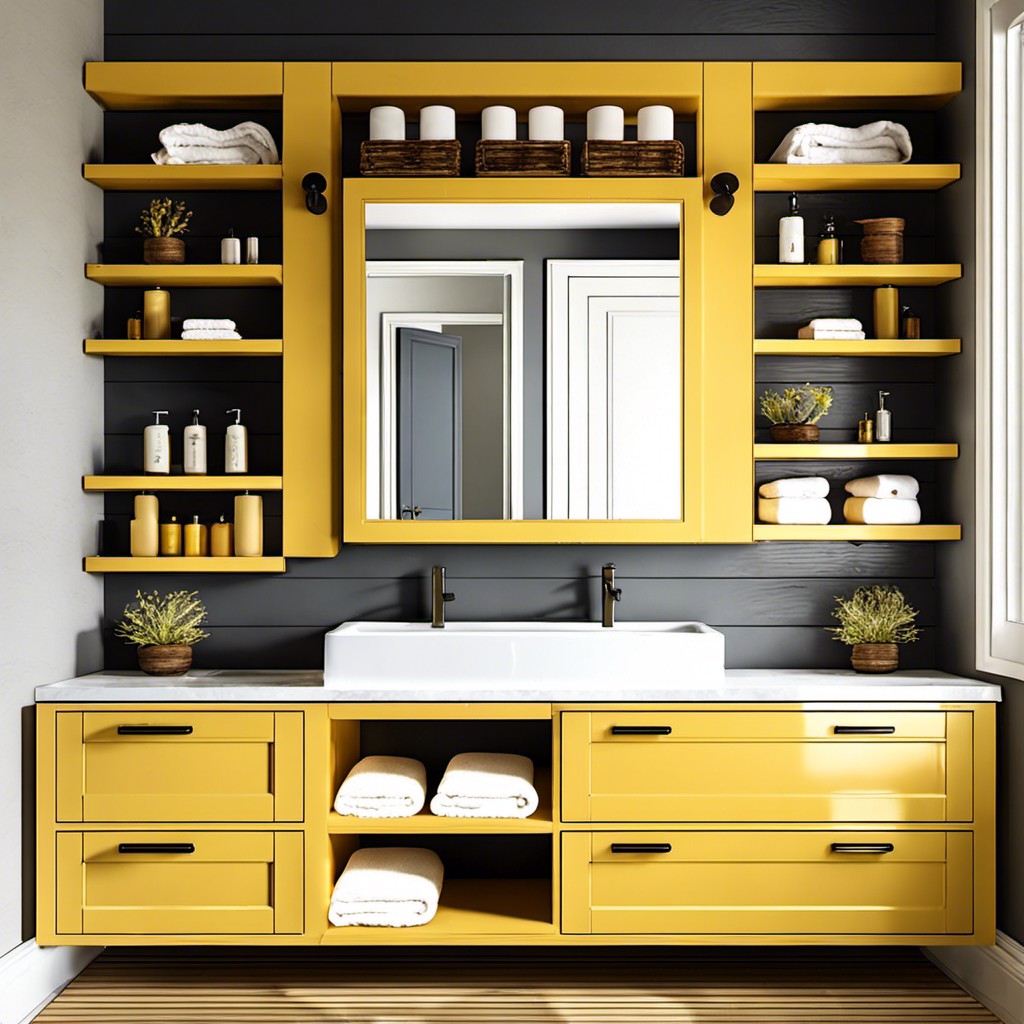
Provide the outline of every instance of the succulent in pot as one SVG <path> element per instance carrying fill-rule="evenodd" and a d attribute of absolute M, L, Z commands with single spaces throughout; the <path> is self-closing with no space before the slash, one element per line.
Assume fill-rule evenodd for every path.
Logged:
<path fill-rule="evenodd" d="M 143 257 L 146 264 L 179 264 L 184 262 L 185 256 L 184 240 L 178 236 L 187 232 L 192 213 L 186 209 L 183 201 L 174 202 L 168 197 L 153 199 L 148 207 L 143 209 L 140 215 L 140 225 L 136 226 L 135 231 L 145 236 Z"/>
<path fill-rule="evenodd" d="M 900 589 L 894 586 L 872 585 L 857 588 L 851 597 L 837 596 L 833 615 L 841 624 L 837 627 L 827 627 L 837 640 L 851 646 L 851 662 L 855 671 L 869 673 L 893 672 L 899 665 L 899 645 L 916 641 L 920 635 L 915 623 L 918 612 L 909 605 Z"/>
<path fill-rule="evenodd" d="M 819 420 L 828 413 L 833 401 L 833 391 L 831 387 L 808 384 L 784 389 L 782 393 L 769 389 L 762 394 L 760 401 L 760 412 L 772 424 L 770 431 L 772 439 L 777 442 L 817 442 L 820 438 Z"/>
<path fill-rule="evenodd" d="M 157 591 L 147 595 L 137 591 L 134 603 L 125 607 L 122 620 L 115 626 L 114 635 L 125 639 L 126 643 L 138 646 L 138 664 L 146 674 L 164 676 L 185 674 L 192 664 L 192 646 L 210 635 L 199 628 L 206 618 L 206 610 L 197 592 L 177 591 L 161 596 Z"/>

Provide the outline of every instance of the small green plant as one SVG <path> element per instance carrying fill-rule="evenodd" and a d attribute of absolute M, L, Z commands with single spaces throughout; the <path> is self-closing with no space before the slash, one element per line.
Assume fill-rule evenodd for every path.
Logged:
<path fill-rule="evenodd" d="M 914 624 L 918 612 L 909 605 L 900 589 L 894 586 L 872 585 L 857 588 L 852 597 L 837 596 L 833 615 L 841 624 L 837 627 L 827 627 L 837 640 L 848 645 L 865 644 L 902 644 L 918 640 L 919 630 Z"/>
<path fill-rule="evenodd" d="M 833 391 L 831 387 L 813 385 L 809 383 L 798 387 L 785 389 L 781 395 L 775 390 L 766 390 L 762 395 L 760 401 L 760 412 L 774 425 L 793 425 L 814 424 L 828 413 L 833 401 Z"/>
<path fill-rule="evenodd" d="M 126 606 L 122 620 L 115 626 L 114 635 L 125 639 L 127 643 L 140 646 L 161 645 L 194 645 L 210 635 L 199 628 L 206 618 L 206 610 L 196 592 L 178 591 L 161 596 L 156 592 L 147 595 L 137 590 L 134 604 Z"/>
<path fill-rule="evenodd" d="M 174 202 L 168 197 L 153 199 L 148 208 L 143 209 L 140 215 L 141 224 L 135 228 L 136 232 L 148 237 L 171 237 L 186 233 L 193 212 L 187 210 L 183 201 Z"/>

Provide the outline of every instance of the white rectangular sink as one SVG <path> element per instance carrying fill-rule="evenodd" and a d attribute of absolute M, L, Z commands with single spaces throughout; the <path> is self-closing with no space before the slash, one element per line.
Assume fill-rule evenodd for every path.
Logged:
<path fill-rule="evenodd" d="M 377 690 L 408 689 L 422 683 L 453 690 L 508 689 L 554 689 L 578 692 L 673 689 L 720 679 L 724 676 L 724 635 L 700 622 L 622 622 L 609 629 L 593 622 L 451 622 L 441 629 L 432 629 L 429 623 L 347 622 L 326 634 L 324 683 L 327 687 Z"/>

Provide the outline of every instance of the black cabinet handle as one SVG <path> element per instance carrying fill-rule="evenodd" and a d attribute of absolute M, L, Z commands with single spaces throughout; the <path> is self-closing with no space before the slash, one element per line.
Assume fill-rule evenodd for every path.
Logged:
<path fill-rule="evenodd" d="M 894 852 L 894 845 L 891 843 L 843 843 L 831 843 L 831 850 L 833 853 L 846 854 L 884 854 Z"/>
<path fill-rule="evenodd" d="M 611 728 L 612 735 L 668 735 L 672 733 L 672 728 L 669 726 L 658 726 L 654 725 L 648 726 L 641 725 L 625 726 L 613 725 Z"/>
<path fill-rule="evenodd" d="M 307 210 L 314 215 L 321 215 L 327 212 L 328 203 L 324 193 L 327 187 L 327 180 L 320 172 L 310 172 L 303 177 L 301 185 L 305 193 L 305 201 Z"/>
<path fill-rule="evenodd" d="M 193 854 L 196 846 L 192 843 L 142 843 L 119 843 L 118 848 L 118 854 Z"/>
<path fill-rule="evenodd" d="M 610 848 L 613 854 L 636 853 L 669 853 L 672 849 L 671 844 L 667 843 L 612 843 Z"/>
<path fill-rule="evenodd" d="M 893 735 L 896 731 L 895 726 L 879 725 L 850 726 L 840 725 L 836 725 L 833 730 L 835 735 Z"/>
<path fill-rule="evenodd" d="M 189 735 L 193 733 L 193 726 L 189 725 L 119 725 L 117 729 L 118 735 L 143 735 L 147 736 L 166 735 Z"/>

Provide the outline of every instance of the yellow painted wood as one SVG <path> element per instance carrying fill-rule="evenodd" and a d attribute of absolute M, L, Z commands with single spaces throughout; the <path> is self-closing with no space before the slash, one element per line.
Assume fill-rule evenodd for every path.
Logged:
<path fill-rule="evenodd" d="M 85 791 L 85 767 L 83 735 L 83 718 L 80 712 L 59 711 L 49 725 L 53 732 L 47 738 L 48 764 L 53 787 L 51 795 L 55 802 L 55 807 L 48 816 L 60 821 L 78 822 L 83 820 L 83 798 Z"/>
<path fill-rule="evenodd" d="M 274 715 L 272 791 L 274 795 L 274 821 L 301 821 L 304 817 L 304 719 L 302 711 L 289 712 L 279 712 Z"/>
<path fill-rule="evenodd" d="M 549 719 L 552 714 L 552 705 L 548 703 L 522 702 L 507 702 L 449 703 L 380 702 L 376 703 L 333 703 L 328 706 L 331 720 L 509 720 L 538 720 Z"/>
<path fill-rule="evenodd" d="M 824 265 L 809 264 L 797 265 L 773 264 L 759 264 L 754 267 L 754 287 L 876 287 L 885 285 L 908 286 L 935 286 L 959 279 L 962 275 L 961 264 L 904 264 L 882 265 L 858 264 Z"/>
<path fill-rule="evenodd" d="M 88 181 L 107 191 L 201 190 L 272 191 L 281 189 L 281 165 L 159 165 L 151 164 L 84 164 L 83 177 Z"/>
<path fill-rule="evenodd" d="M 274 933 L 284 935 L 300 935 L 304 930 L 304 854 L 303 845 L 304 835 L 302 831 L 274 832 L 273 888 L 272 892 L 274 908 Z"/>
<path fill-rule="evenodd" d="M 240 493 L 244 491 L 273 491 L 282 489 L 284 479 L 280 476 L 220 475 L 205 475 L 88 475 L 83 477 L 83 490 L 90 492 L 129 491 L 230 491 Z"/>
<path fill-rule="evenodd" d="M 592 835 L 586 832 L 562 832 L 559 837 L 561 842 L 561 863 L 560 867 L 561 885 L 560 916 L 562 932 L 566 934 L 588 934 L 592 932 L 591 911 L 592 907 L 591 880 L 591 865 Z"/>
<path fill-rule="evenodd" d="M 946 714 L 946 739 L 947 797 L 946 820 L 970 822 L 974 816 L 973 798 L 974 730 L 974 715 L 971 711 Z"/>
<path fill-rule="evenodd" d="M 825 460 L 832 459 L 855 460 L 886 459 L 890 460 L 905 459 L 950 459 L 959 457 L 959 448 L 958 444 L 942 443 L 904 444 L 896 443 L 851 444 L 793 444 L 759 443 L 754 445 L 754 459 L 775 460 Z"/>
<path fill-rule="evenodd" d="M 267 264 L 249 265 L 194 264 L 164 265 L 108 264 L 86 264 L 86 278 L 101 285 L 180 288 L 185 287 L 265 287 L 280 286 L 283 281 L 282 265 Z"/>
<path fill-rule="evenodd" d="M 287 63 L 285 70 L 282 218 L 284 262 L 289 272 L 283 295 L 284 336 L 290 340 L 283 357 L 283 463 L 285 482 L 283 501 L 283 553 L 292 557 L 334 557 L 340 546 L 340 411 L 339 350 L 340 316 L 338 306 L 340 259 L 338 228 L 342 205 L 340 157 L 340 109 L 331 94 L 331 65 L 327 63 Z M 307 212 L 301 180 L 309 171 L 320 171 L 327 179 L 328 212 L 317 217 Z"/>
<path fill-rule="evenodd" d="M 591 741 L 592 715 L 588 712 L 563 712 L 558 714 L 562 754 L 560 760 L 561 777 L 560 794 L 560 816 L 562 821 L 586 821 L 591 819 L 590 795 L 592 791 L 591 766 Z"/>
<path fill-rule="evenodd" d="M 913 541 L 960 541 L 962 531 L 959 525 L 924 524 L 908 525 L 861 525 L 844 523 L 824 525 L 784 525 L 755 523 L 753 527 L 753 537 L 755 541 Z"/>
<path fill-rule="evenodd" d="M 282 573 L 286 569 L 285 558 L 272 556 L 256 557 L 168 557 L 90 556 L 83 560 L 84 571 L 95 573 L 127 572 L 134 573 L 151 573 L 156 572 L 189 573 L 203 572 L 218 573 L 245 573 L 249 572 Z"/>
<path fill-rule="evenodd" d="M 55 933 L 78 936 L 83 930 L 83 913 L 85 881 L 83 867 L 83 837 L 81 833 L 60 833 L 48 838 L 56 844 L 55 873 L 52 881 L 46 878 L 44 885 L 49 892 L 48 903 L 54 906 L 54 916 L 40 915 L 37 925 L 43 943 Z"/>
<path fill-rule="evenodd" d="M 186 340 L 180 339 L 156 340 L 100 339 L 86 339 L 83 344 L 84 352 L 89 355 L 145 357 L 153 356 L 166 357 L 186 356 L 191 357 L 280 356 L 283 352 L 283 341 L 278 339 L 206 340 Z"/>
<path fill-rule="evenodd" d="M 996 749 L 996 704 L 976 705 L 973 710 L 974 740 L 974 758 L 972 775 L 974 787 L 974 897 L 973 906 L 975 943 L 991 945 L 995 943 L 996 871 L 995 843 Z"/>
<path fill-rule="evenodd" d="M 151 110 L 179 108 L 194 109 L 268 109 L 280 106 L 283 87 L 282 64 L 277 62 L 85 62 L 85 89 L 106 110 Z"/>
<path fill-rule="evenodd" d="M 866 339 L 862 341 L 855 341 L 820 339 L 754 339 L 754 355 L 826 356 L 883 357 L 926 357 L 956 355 L 961 351 L 961 339 L 934 339 L 906 340 Z"/>
<path fill-rule="evenodd" d="M 805 165 L 778 163 L 754 164 L 754 190 L 759 192 L 858 191 L 906 191 L 937 190 L 960 179 L 961 173 L 960 164 L 922 164 L 854 165 Z"/>
<path fill-rule="evenodd" d="M 359 723 L 333 723 L 329 718 L 327 705 L 319 704 L 304 708 L 305 728 L 305 799 L 308 811 L 304 828 L 304 848 L 305 870 L 304 940 L 318 942 L 327 925 L 326 911 L 335 880 L 332 843 L 323 824 L 326 814 L 330 809 L 341 780 L 336 761 L 346 755 L 338 749 L 339 743 L 349 742 L 354 744 L 353 756 L 346 769 L 358 759 Z"/>

